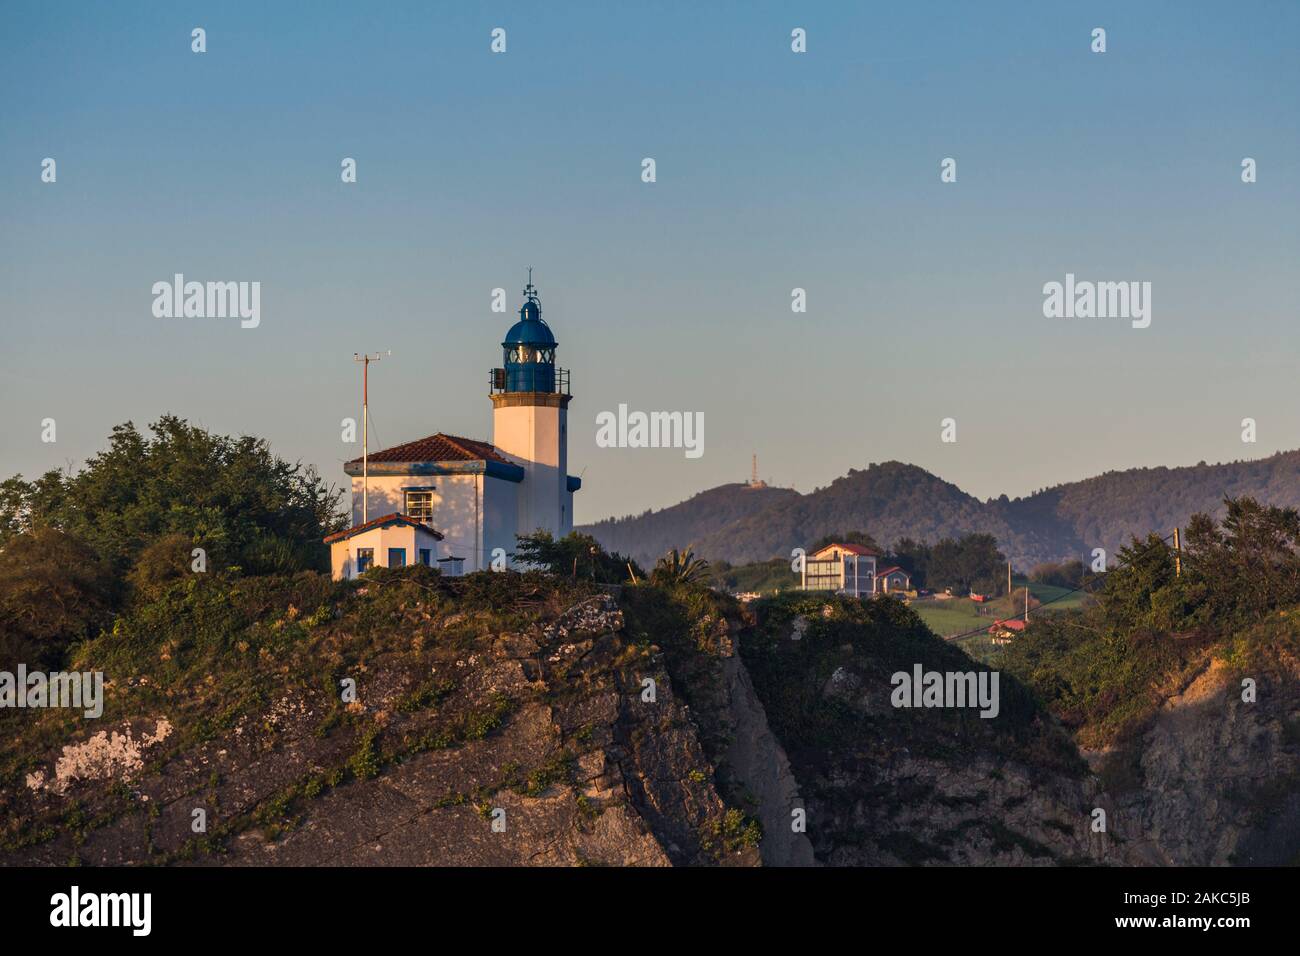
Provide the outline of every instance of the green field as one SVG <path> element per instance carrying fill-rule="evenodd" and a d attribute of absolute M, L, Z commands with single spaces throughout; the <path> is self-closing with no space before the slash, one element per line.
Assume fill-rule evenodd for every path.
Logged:
<path fill-rule="evenodd" d="M 913 602 L 912 608 L 937 635 L 948 637 L 980 628 L 986 629 L 999 617 L 1008 616 L 1004 599 L 996 603 L 1002 611 L 996 611 L 988 604 L 980 604 L 965 598 L 955 598 L 947 601 L 925 600 Z M 1031 620 L 1033 613 L 1049 613 L 1080 608 L 1088 597 L 1085 591 L 1070 593 L 1070 589 L 1031 582 L 1029 591 L 1034 598 L 1045 603 L 1041 609 L 1031 610 Z M 1023 609 L 1018 606 L 1012 613 L 1019 616 Z M 978 614 L 979 608 L 993 613 Z M 987 638 L 973 638 L 969 640 L 982 640 L 987 644 Z M 1023 583 L 1017 583 L 1017 588 L 1023 587 Z"/>
<path fill-rule="evenodd" d="M 1077 591 L 1070 593 L 1072 589 L 1037 583 L 1031 583 L 1029 587 L 1032 596 L 1042 602 L 1055 601 L 1045 607 L 1045 611 L 1071 610 L 1080 608 L 1088 595 L 1088 591 L 1095 590 L 1099 585 L 1092 586 L 1086 590 Z M 1066 594 L 1070 595 L 1059 600 L 1055 600 Z"/>
<path fill-rule="evenodd" d="M 915 601 L 911 606 L 931 630 L 940 636 L 945 637 L 982 627 L 987 628 L 994 620 L 990 617 L 977 615 L 975 608 L 979 606 L 968 599 L 963 598 L 944 601 Z"/>
<path fill-rule="evenodd" d="M 944 637 L 975 632 L 956 642 L 967 654 L 983 663 L 992 665 L 1003 650 L 1002 646 L 994 645 L 987 629 L 996 620 L 996 615 L 979 615 L 975 609 L 984 606 L 963 598 L 944 601 L 919 601 L 912 604 L 912 608 L 935 633 Z M 1036 589 L 1031 586 L 1031 594 Z"/>

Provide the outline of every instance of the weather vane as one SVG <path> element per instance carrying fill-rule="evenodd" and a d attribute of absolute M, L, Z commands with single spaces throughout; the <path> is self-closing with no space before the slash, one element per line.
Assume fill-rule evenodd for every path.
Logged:
<path fill-rule="evenodd" d="M 539 302 L 539 298 L 532 280 L 533 267 L 528 267 L 528 282 L 525 288 L 524 295 L 528 301 Z"/>

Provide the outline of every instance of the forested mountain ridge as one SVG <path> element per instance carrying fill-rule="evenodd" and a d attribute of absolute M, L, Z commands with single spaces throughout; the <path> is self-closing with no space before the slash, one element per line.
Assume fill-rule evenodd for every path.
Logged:
<path fill-rule="evenodd" d="M 730 483 L 706 490 L 670 508 L 619 518 L 611 518 L 577 529 L 595 536 L 606 549 L 635 557 L 639 562 L 649 565 L 672 548 L 704 537 L 777 505 L 803 498 L 795 489 L 754 487 L 739 483 Z"/>
<path fill-rule="evenodd" d="M 670 547 L 690 545 L 703 557 L 743 563 L 783 556 L 825 535 L 860 529 L 886 545 L 902 537 L 931 541 L 973 532 L 990 532 L 1016 566 L 1025 570 L 1040 562 L 1082 558 L 1091 560 L 1092 549 L 1101 547 L 1111 556 L 1132 536 L 1158 530 L 1165 535 L 1196 512 L 1220 514 L 1224 497 L 1249 496 L 1277 506 L 1300 506 L 1300 449 L 1255 460 L 1187 466 L 1128 469 L 1052 487 L 1022 498 L 980 500 L 917 466 L 891 461 L 856 470 L 806 495 L 790 489 L 756 489 L 738 484 L 719 486 L 672 507 L 631 517 L 601 521 L 581 528 L 608 547 L 649 563 Z"/>

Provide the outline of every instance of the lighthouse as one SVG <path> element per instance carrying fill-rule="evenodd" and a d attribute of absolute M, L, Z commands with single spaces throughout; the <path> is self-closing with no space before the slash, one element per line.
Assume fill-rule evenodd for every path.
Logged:
<path fill-rule="evenodd" d="M 502 342 L 503 365 L 492 372 L 493 444 L 498 451 L 524 469 L 525 477 L 519 486 L 517 497 L 517 529 L 521 535 L 541 528 L 562 537 L 573 529 L 572 497 L 581 482 L 567 474 L 567 413 L 571 397 L 568 372 L 556 365 L 557 340 L 542 316 L 540 297 L 530 271 L 517 321 L 509 328 Z"/>
<path fill-rule="evenodd" d="M 491 443 L 441 432 L 378 451 L 368 451 L 343 466 L 352 483 L 352 527 L 328 536 L 335 579 L 354 579 L 373 567 L 395 567 L 418 563 L 435 566 L 450 575 L 506 567 L 506 557 L 516 551 L 516 536 L 543 530 L 559 538 L 573 531 L 572 500 L 582 481 L 567 474 L 567 412 L 571 397 L 568 372 L 556 365 L 557 340 L 542 316 L 540 298 L 530 271 L 523 304 L 502 342 L 502 366 L 490 370 L 490 394 L 493 410 L 493 434 Z"/>

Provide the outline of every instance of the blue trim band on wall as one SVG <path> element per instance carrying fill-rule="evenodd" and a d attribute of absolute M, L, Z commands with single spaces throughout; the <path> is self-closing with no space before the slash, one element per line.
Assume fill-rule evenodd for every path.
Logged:
<path fill-rule="evenodd" d="M 382 462 L 369 463 L 369 473 L 373 476 L 395 476 L 472 475 L 483 474 L 487 476 L 517 483 L 523 480 L 525 473 L 523 468 L 517 465 L 493 461 L 477 460 L 464 462 L 406 462 L 402 463 Z M 354 477 L 362 476 L 362 464 L 354 462 L 344 464 L 345 473 Z"/>

